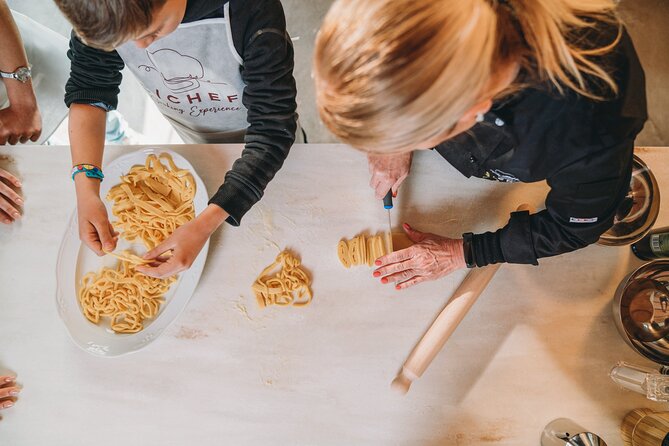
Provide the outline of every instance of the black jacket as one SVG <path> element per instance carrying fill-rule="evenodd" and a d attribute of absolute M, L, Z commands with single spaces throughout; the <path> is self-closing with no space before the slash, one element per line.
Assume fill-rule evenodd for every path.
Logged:
<path fill-rule="evenodd" d="M 618 94 L 604 101 L 591 100 L 570 91 L 563 95 L 547 84 L 527 88 L 507 100 L 495 104 L 483 121 L 468 131 L 434 148 L 464 175 L 509 182 L 534 182 L 546 179 L 551 189 L 546 199 L 546 209 L 533 215 L 526 212 L 513 213 L 507 225 L 493 233 L 475 234 L 472 239 L 473 258 L 477 266 L 500 262 L 537 264 L 537 259 L 572 251 L 594 243 L 612 224 L 616 209 L 627 193 L 631 177 L 634 140 L 647 119 L 644 74 L 629 36 L 624 32 L 615 50 L 598 61 L 614 78 L 619 88 Z"/>
<path fill-rule="evenodd" d="M 248 111 L 247 119 L 249 123 L 245 138 L 245 150 L 225 176 L 225 181 L 209 202 L 220 206 L 229 214 L 228 223 L 239 225 L 241 218 L 262 196 L 266 186 L 281 167 L 294 141 L 297 124 L 296 103 L 296 85 L 293 77 L 294 59 L 293 47 L 287 33 L 284 13 L 279 0 L 229 0 L 230 8 L 232 36 L 235 48 L 243 60 L 241 75 L 245 85 L 242 100 Z M 86 46 L 73 32 L 68 55 L 71 61 L 71 74 L 66 86 L 65 102 L 68 107 L 73 103 L 95 104 L 104 103 L 111 109 L 116 109 L 124 62 L 116 51 L 106 52 Z M 209 18 L 224 17 L 224 0 L 189 0 L 183 22 L 192 22 Z"/>

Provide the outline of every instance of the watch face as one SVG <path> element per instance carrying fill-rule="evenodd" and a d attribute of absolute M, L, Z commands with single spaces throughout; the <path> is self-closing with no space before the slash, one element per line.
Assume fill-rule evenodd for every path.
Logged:
<path fill-rule="evenodd" d="M 25 83 L 26 82 L 31 78 L 31 72 L 30 68 L 26 67 L 21 67 L 15 72 L 15 76 L 17 80 L 18 80 Z"/>

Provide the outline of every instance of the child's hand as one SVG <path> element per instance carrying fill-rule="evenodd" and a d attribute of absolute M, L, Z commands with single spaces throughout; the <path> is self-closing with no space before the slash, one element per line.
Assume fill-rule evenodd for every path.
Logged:
<path fill-rule="evenodd" d="M 21 390 L 18 386 L 17 388 L 15 381 L 16 377 L 12 376 L 0 376 L 0 409 L 6 409 L 12 407 L 14 404 L 15 398 Z"/>
<path fill-rule="evenodd" d="M 172 276 L 189 268 L 195 260 L 211 234 L 198 228 L 198 222 L 194 220 L 180 227 L 166 240 L 155 248 L 146 253 L 142 258 L 153 261 L 152 266 L 137 266 L 136 270 L 151 277 L 160 278 L 164 278 Z M 161 255 L 171 250 L 172 255 Z"/>
<path fill-rule="evenodd" d="M 102 201 L 96 193 L 86 193 L 79 197 L 77 208 L 80 240 L 84 243 L 99 256 L 105 255 L 105 252 L 115 251 L 118 238 L 118 234 L 109 221 L 107 211 Z"/>
<path fill-rule="evenodd" d="M 21 188 L 21 182 L 14 176 L 8 172 L 0 168 L 0 221 L 5 224 L 9 224 L 21 218 L 21 214 L 18 210 L 23 203 L 21 196 L 11 187 L 17 188 Z"/>
<path fill-rule="evenodd" d="M 199 216 L 192 221 L 180 227 L 166 240 L 155 248 L 146 253 L 142 258 L 153 261 L 150 266 L 138 266 L 136 270 L 151 277 L 164 278 L 171 276 L 190 268 L 210 236 L 227 217 L 228 215 L 225 211 L 215 204 L 210 204 Z M 171 250 L 171 256 L 162 255 Z"/>

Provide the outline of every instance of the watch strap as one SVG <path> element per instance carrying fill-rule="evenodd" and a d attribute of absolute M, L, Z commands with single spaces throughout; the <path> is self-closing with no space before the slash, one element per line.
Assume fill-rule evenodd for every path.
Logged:
<path fill-rule="evenodd" d="M 14 79 L 24 83 L 32 78 L 32 68 L 29 64 L 28 66 L 24 66 L 18 67 L 15 71 L 11 72 L 5 72 L 0 69 L 0 77 L 10 79 Z"/>
<path fill-rule="evenodd" d="M 473 246 L 472 242 L 473 238 L 473 233 L 470 232 L 462 234 L 463 240 L 463 247 L 465 263 L 468 268 L 475 268 L 476 264 L 474 260 Z"/>

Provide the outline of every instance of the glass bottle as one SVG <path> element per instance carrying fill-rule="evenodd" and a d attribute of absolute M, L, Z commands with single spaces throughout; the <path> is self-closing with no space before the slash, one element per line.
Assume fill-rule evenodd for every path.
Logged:
<path fill-rule="evenodd" d="M 662 227 L 664 228 L 653 229 L 639 241 L 631 245 L 632 250 L 636 256 L 643 260 L 652 260 L 658 258 L 669 258 L 669 227 Z"/>

